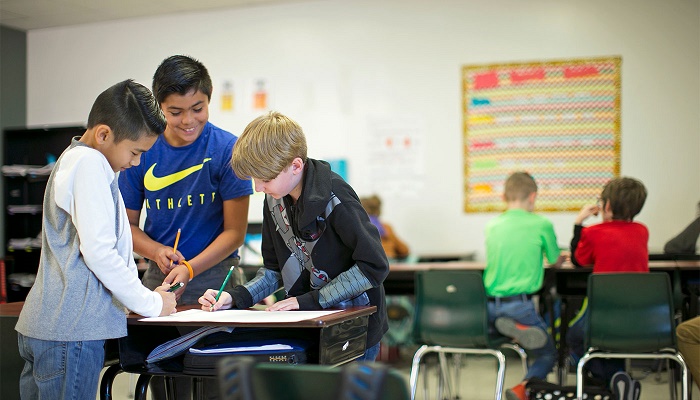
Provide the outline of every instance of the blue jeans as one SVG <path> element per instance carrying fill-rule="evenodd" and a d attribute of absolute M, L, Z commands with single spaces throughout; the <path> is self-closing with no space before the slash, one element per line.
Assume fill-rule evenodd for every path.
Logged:
<path fill-rule="evenodd" d="M 25 365 L 20 377 L 20 395 L 22 399 L 57 399 L 65 400 L 72 399 L 79 400 L 96 398 L 100 373 L 103 367 L 105 355 L 104 340 L 84 341 L 48 341 L 27 337 L 18 333 L 18 343 L 20 355 L 25 359 Z"/>
<path fill-rule="evenodd" d="M 499 317 L 508 317 L 523 325 L 539 327 L 547 333 L 547 325 L 535 309 L 534 304 L 531 300 L 525 300 L 519 299 L 506 302 L 489 300 L 487 305 L 488 309 L 490 332 L 494 334 L 498 334 L 495 328 L 494 322 Z M 547 375 L 551 372 L 555 364 L 557 355 L 555 346 L 551 336 L 547 334 L 548 338 L 546 344 L 542 347 L 538 349 L 527 350 L 528 355 L 533 359 L 529 366 L 525 379 L 538 378 L 536 379 L 546 380 Z"/>
<path fill-rule="evenodd" d="M 380 343 L 377 343 L 377 344 L 369 348 L 367 348 L 364 354 L 355 360 L 356 361 L 372 362 L 375 361 L 380 351 Z"/>

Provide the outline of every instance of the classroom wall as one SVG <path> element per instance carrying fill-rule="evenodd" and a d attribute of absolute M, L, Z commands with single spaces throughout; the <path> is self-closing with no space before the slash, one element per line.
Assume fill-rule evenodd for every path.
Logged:
<path fill-rule="evenodd" d="M 209 118 L 216 124 L 238 134 L 259 113 L 252 110 L 250 98 L 256 80 L 263 77 L 270 92 L 272 107 L 298 120 L 307 134 L 311 158 L 347 159 L 350 182 L 360 195 L 377 192 L 384 200 L 383 216 L 411 246 L 414 253 L 452 253 L 473 251 L 483 260 L 483 225 L 496 214 L 465 214 L 462 210 L 462 152 L 461 67 L 465 65 L 611 56 L 622 56 L 621 173 L 641 179 L 648 186 L 649 198 L 638 219 L 650 227 L 650 249 L 658 250 L 694 217 L 700 189 L 700 0 L 594 0 L 586 1 L 502 0 L 484 1 L 360 0 L 332 1 L 328 0 L 182 14 L 28 31 L 27 124 L 82 124 L 96 95 L 113 83 L 130 77 L 149 86 L 153 72 L 163 58 L 179 52 L 197 57 L 208 67 L 216 85 Z M 378 187 L 370 173 L 375 162 L 370 145 L 379 125 L 410 130 L 420 145 L 405 169 L 413 181 L 410 190 L 399 193 L 387 187 Z M 545 213 L 554 222 L 560 245 L 568 246 L 575 212 Z M 221 112 L 218 95 L 225 80 L 233 81 L 237 107 L 234 112 Z M 250 220 L 261 218 L 259 197 L 254 199 Z"/>
<path fill-rule="evenodd" d="M 26 53 L 27 49 L 27 36 L 24 32 L 0 26 L 0 131 L 10 128 L 25 126 L 27 99 L 26 95 L 27 67 Z M 5 213 L 0 211 L 0 228 L 5 226 Z M 0 233 L 0 243 L 5 243 L 5 229 L 1 228 Z M 3 244 L 0 248 L 0 258 L 5 258 L 5 247 Z M 5 209 L 4 196 L 0 196 L 0 209 Z M 0 154 L 4 154 L 4 140 L 0 139 Z M 4 193 L 4 180 L 0 179 L 0 193 Z M 5 398 L 5 394 L 0 386 L 0 397 Z"/>

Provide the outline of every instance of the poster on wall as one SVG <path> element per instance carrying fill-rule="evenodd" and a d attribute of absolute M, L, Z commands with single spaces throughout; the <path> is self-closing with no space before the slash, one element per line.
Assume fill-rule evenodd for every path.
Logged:
<path fill-rule="evenodd" d="M 424 136 L 424 122 L 419 118 L 412 116 L 403 117 L 375 117 L 368 120 L 369 140 L 367 144 L 369 176 L 371 175 L 370 190 L 375 193 L 381 193 L 388 197 L 416 197 L 424 190 L 423 183 L 425 173 L 423 140 Z"/>
<path fill-rule="evenodd" d="M 555 61 L 462 66 L 463 96 L 464 209 L 467 213 L 501 211 L 506 207 L 502 199 L 504 181 L 513 171 L 527 171 L 534 177 L 538 185 L 536 211 L 577 211 L 585 204 L 593 203 L 607 180 L 619 176 L 620 162 L 620 57 L 609 57 Z"/>

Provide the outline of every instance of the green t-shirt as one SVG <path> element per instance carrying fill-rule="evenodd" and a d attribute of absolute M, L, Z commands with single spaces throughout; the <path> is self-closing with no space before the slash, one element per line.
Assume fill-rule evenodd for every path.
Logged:
<path fill-rule="evenodd" d="M 534 293 L 541 288 L 543 281 L 543 257 L 545 253 L 549 263 L 555 263 L 560 253 L 552 223 L 547 219 L 541 216 L 522 209 L 510 209 L 487 223 L 485 230 L 487 264 L 484 273 L 484 283 L 487 295 L 501 297 Z"/>

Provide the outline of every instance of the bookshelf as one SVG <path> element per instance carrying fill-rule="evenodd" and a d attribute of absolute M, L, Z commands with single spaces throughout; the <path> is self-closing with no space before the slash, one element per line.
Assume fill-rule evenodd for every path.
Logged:
<path fill-rule="evenodd" d="M 64 126 L 60 127 L 20 128 L 4 129 L 2 169 L 3 175 L 3 201 L 5 265 L 4 290 L 8 302 L 23 301 L 33 282 L 38 266 L 41 247 L 40 235 L 42 226 L 42 206 L 44 193 L 51 169 L 50 163 L 56 160 L 69 144 L 72 137 L 82 135 L 86 128 L 81 126 Z"/>

